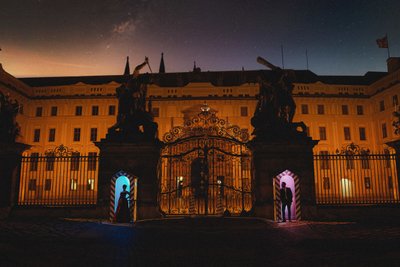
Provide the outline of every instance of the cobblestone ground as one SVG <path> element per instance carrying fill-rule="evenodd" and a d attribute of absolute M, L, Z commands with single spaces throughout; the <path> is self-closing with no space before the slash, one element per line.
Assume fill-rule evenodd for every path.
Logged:
<path fill-rule="evenodd" d="M 306 222 L 276 223 L 257 219 L 235 218 L 226 219 L 220 218 L 187 218 L 140 222 L 135 225 L 125 224 L 116 225 L 96 220 L 63 219 L 53 220 L 31 220 L 13 219 L 0 222 L 0 266 L 389 266 L 400 266 L 400 224 L 395 222 L 373 223 L 340 223 Z"/>

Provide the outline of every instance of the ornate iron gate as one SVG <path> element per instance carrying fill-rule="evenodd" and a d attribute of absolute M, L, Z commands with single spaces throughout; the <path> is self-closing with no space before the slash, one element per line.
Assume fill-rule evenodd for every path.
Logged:
<path fill-rule="evenodd" d="M 237 126 L 227 126 L 226 121 L 218 118 L 206 108 L 203 107 L 201 113 L 196 117 L 185 122 L 184 127 L 175 127 L 169 132 L 164 135 L 164 141 L 166 145 L 162 152 L 161 160 L 162 160 L 160 175 L 160 205 L 163 212 L 169 215 L 205 215 L 242 214 L 249 211 L 252 206 L 251 181 L 251 154 L 245 144 L 249 136 L 247 131 L 241 129 Z"/>

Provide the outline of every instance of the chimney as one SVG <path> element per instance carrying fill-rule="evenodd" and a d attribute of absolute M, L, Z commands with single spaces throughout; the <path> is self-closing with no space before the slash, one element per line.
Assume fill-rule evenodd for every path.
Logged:
<path fill-rule="evenodd" d="M 396 71 L 400 69 L 400 57 L 391 57 L 387 59 L 387 65 L 388 73 L 391 73 Z"/>

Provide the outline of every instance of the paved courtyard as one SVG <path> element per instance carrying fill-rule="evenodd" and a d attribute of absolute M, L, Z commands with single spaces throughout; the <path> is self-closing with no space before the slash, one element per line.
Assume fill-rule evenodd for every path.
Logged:
<path fill-rule="evenodd" d="M 400 266 L 400 224 L 393 222 L 358 223 L 346 222 L 306 222 L 276 223 L 263 220 L 244 218 L 199 218 L 171 219 L 139 222 L 135 225 L 125 224 L 116 225 L 96 220 L 75 219 L 31 220 L 17 218 L 0 221 L 0 266 L 389 266 Z"/>

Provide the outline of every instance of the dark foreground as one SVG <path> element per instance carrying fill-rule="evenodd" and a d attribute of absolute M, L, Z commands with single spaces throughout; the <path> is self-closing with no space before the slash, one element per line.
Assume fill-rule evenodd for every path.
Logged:
<path fill-rule="evenodd" d="M 376 223 L 335 223 L 297 222 L 281 224 L 254 219 L 195 218 L 140 222 L 135 225 L 115 225 L 93 220 L 40 220 L 30 221 L 15 219 L 0 222 L 0 266 L 209 266 L 400 266 L 400 224 L 394 222 Z"/>

